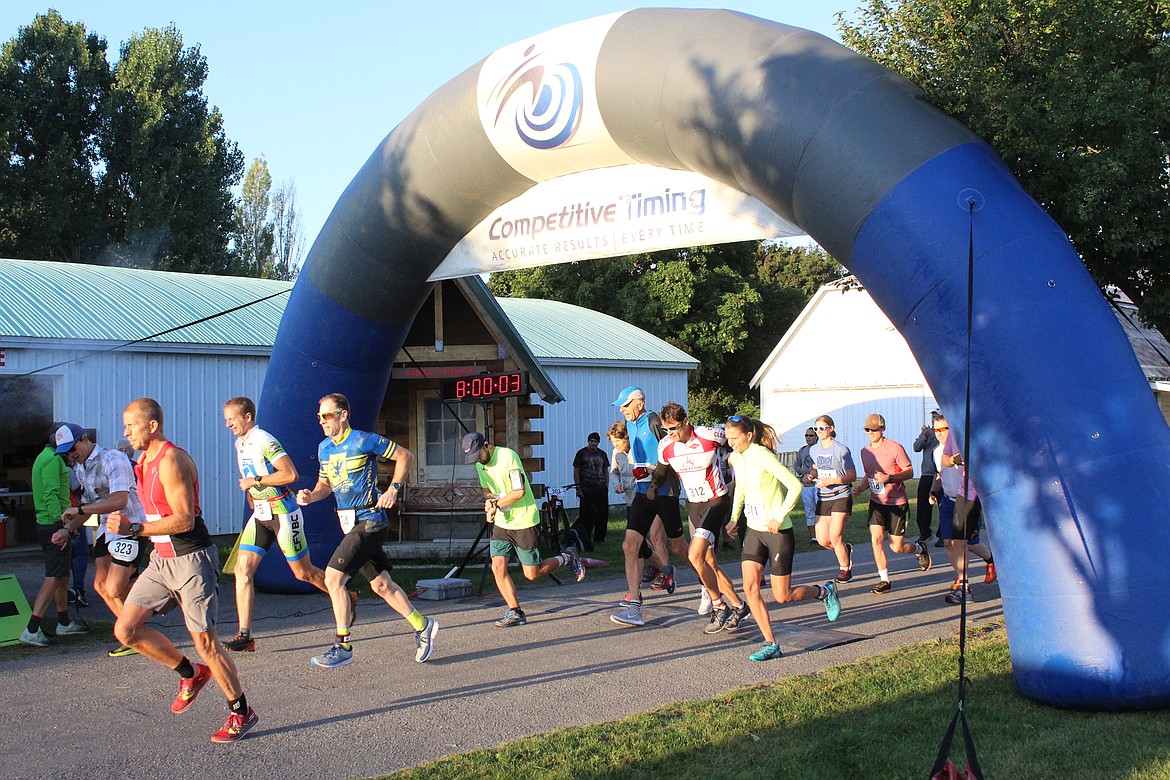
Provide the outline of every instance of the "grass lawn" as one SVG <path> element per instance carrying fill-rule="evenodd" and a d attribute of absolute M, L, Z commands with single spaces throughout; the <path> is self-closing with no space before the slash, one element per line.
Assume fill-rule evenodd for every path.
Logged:
<path fill-rule="evenodd" d="M 594 778 L 785 778 L 819 780 L 830 778 L 926 778 L 943 734 L 956 706 L 957 637 L 921 644 L 812 675 L 782 678 L 770 684 L 741 688 L 712 699 L 677 703 L 615 722 L 556 731 L 501 745 L 496 749 L 453 756 L 389 776 L 433 780 L 534 777 L 551 780 Z M 1067 711 L 1038 704 L 1017 694 L 1011 679 L 1006 636 L 1001 626 L 969 635 L 967 672 L 971 682 L 966 709 L 981 764 L 988 778 L 1170 778 L 1170 711 L 1114 714 Z M 951 756 L 962 766 L 962 740 L 957 735 Z"/>

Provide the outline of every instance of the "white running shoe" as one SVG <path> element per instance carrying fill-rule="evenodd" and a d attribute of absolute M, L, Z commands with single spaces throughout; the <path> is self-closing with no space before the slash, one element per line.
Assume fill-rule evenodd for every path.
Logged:
<path fill-rule="evenodd" d="M 711 613 L 712 607 L 712 600 L 710 594 L 706 588 L 701 587 L 701 591 L 699 604 L 697 608 L 697 614 L 700 616 L 705 616 Z"/>

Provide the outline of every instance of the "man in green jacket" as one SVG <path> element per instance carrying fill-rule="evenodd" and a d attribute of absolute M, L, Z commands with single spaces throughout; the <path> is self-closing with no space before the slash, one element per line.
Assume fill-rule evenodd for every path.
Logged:
<path fill-rule="evenodd" d="M 30 620 L 20 637 L 21 643 L 37 646 L 46 646 L 50 644 L 41 627 L 44 616 L 55 604 L 57 613 L 57 635 L 84 634 L 90 629 L 80 621 L 71 621 L 68 610 L 67 589 L 72 563 L 72 548 L 70 544 L 70 532 L 63 527 L 62 516 L 70 506 L 69 470 L 59 452 L 68 452 L 85 433 L 78 425 L 57 423 L 50 431 L 50 440 L 34 462 L 31 481 L 36 518 L 37 537 L 43 551 L 45 566 L 45 579 L 34 601 Z"/>

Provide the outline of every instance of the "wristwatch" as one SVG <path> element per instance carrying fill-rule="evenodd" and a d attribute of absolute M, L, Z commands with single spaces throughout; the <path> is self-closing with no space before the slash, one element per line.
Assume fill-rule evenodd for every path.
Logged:
<path fill-rule="evenodd" d="M 134 538 L 139 537 L 143 530 L 143 524 L 135 522 L 130 524 L 130 535 Z"/>
<path fill-rule="evenodd" d="M 402 483 L 398 482 L 392 482 L 389 486 L 397 491 L 401 491 L 403 487 Z"/>
<path fill-rule="evenodd" d="M 259 475 L 254 476 L 254 487 L 262 487 L 262 477 Z"/>

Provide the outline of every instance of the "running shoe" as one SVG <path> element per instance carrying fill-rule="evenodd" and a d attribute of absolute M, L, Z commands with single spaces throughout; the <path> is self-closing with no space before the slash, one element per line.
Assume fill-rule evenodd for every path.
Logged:
<path fill-rule="evenodd" d="M 647 584 L 656 579 L 660 572 L 658 568 L 651 565 L 648 565 L 645 569 L 642 576 L 642 583 Z"/>
<path fill-rule="evenodd" d="M 89 606 L 86 593 L 83 588 L 69 588 L 67 592 L 68 602 L 70 604 L 74 604 L 80 608 L 85 608 Z"/>
<path fill-rule="evenodd" d="M 138 654 L 137 650 L 127 645 L 121 645 L 108 651 L 106 656 L 113 658 L 124 657 Z"/>
<path fill-rule="evenodd" d="M 56 636 L 80 635 L 89 633 L 90 629 L 86 623 L 79 619 L 75 619 L 67 624 L 58 624 L 56 628 Z"/>
<path fill-rule="evenodd" d="M 39 627 L 36 632 L 29 632 L 26 627 L 22 632 L 18 640 L 24 644 L 33 646 L 46 647 L 50 645 L 50 641 Z"/>
<path fill-rule="evenodd" d="M 200 691 L 212 677 L 209 667 L 199 662 L 195 668 L 195 675 L 190 678 L 181 678 L 178 693 L 172 703 L 171 708 L 172 713 L 179 714 L 187 710 L 192 704 Z"/>
<path fill-rule="evenodd" d="M 944 598 L 947 603 L 954 604 L 959 604 L 964 600 L 968 603 L 973 603 L 974 599 L 970 587 L 965 589 L 959 588 L 951 590 Z"/>
<path fill-rule="evenodd" d="M 582 582 L 586 576 L 586 570 L 582 561 L 579 555 L 573 547 L 566 547 L 561 552 L 569 556 L 569 565 L 573 571 L 577 582 Z"/>
<path fill-rule="evenodd" d="M 710 614 L 712 610 L 712 600 L 710 594 L 705 588 L 701 588 L 700 600 L 697 609 L 697 614 L 700 616 L 705 616 Z"/>
<path fill-rule="evenodd" d="M 885 580 L 881 580 L 871 589 L 871 593 L 878 594 L 886 594 L 892 592 L 892 587 L 890 582 Z"/>
<path fill-rule="evenodd" d="M 842 569 L 839 572 L 839 573 L 835 579 L 836 582 L 841 583 L 846 583 L 852 580 L 853 576 L 850 570 Z"/>
<path fill-rule="evenodd" d="M 984 579 L 985 584 L 989 584 L 995 582 L 998 578 L 996 567 L 993 561 L 988 561 L 986 564 L 985 581 Z"/>
<path fill-rule="evenodd" d="M 841 608 L 836 586 L 834 582 L 830 581 L 823 586 L 825 591 L 824 604 L 827 617 L 830 622 L 837 620 L 840 614 Z"/>
<path fill-rule="evenodd" d="M 934 543 L 934 547 L 941 548 L 945 547 L 944 546 L 944 541 L 942 538 L 938 538 Z"/>
<path fill-rule="evenodd" d="M 768 642 L 764 644 L 759 650 L 749 656 L 749 659 L 754 662 L 761 662 L 771 660 L 782 656 L 782 652 L 777 643 Z"/>
<path fill-rule="evenodd" d="M 925 542 L 920 541 L 916 543 L 914 553 L 917 559 L 919 567 L 922 571 L 927 571 L 932 567 L 932 563 L 928 548 Z"/>
<path fill-rule="evenodd" d="M 222 728 L 210 737 L 211 743 L 228 743 L 240 740 L 246 735 L 248 731 L 259 723 L 259 718 L 250 706 L 246 715 L 241 715 L 237 713 L 231 713 Z"/>
<path fill-rule="evenodd" d="M 631 602 L 628 607 L 621 611 L 610 616 L 611 621 L 620 625 L 640 627 L 644 625 L 641 602 Z"/>
<path fill-rule="evenodd" d="M 224 642 L 223 645 L 226 650 L 236 652 L 251 652 L 255 651 L 255 640 L 250 634 L 240 631 L 231 639 Z"/>
<path fill-rule="evenodd" d="M 340 643 L 334 643 L 331 648 L 321 655 L 311 658 L 311 664 L 323 668 L 333 668 L 350 664 L 352 661 L 353 652 L 344 648 Z"/>
<path fill-rule="evenodd" d="M 713 609 L 713 618 L 703 630 L 703 634 L 714 634 L 723 630 L 735 611 L 726 605 L 724 605 Z"/>
<path fill-rule="evenodd" d="M 674 576 L 675 570 L 675 566 L 667 564 L 658 574 L 651 583 L 652 590 L 665 590 L 670 594 L 674 593 L 675 587 Z"/>
<path fill-rule="evenodd" d="M 430 658 L 434 648 L 434 639 L 440 626 L 434 618 L 427 618 L 426 624 L 422 630 L 415 632 L 416 644 L 416 662 L 421 663 L 426 661 Z"/>
<path fill-rule="evenodd" d="M 623 608 L 628 607 L 633 601 L 631 594 L 628 590 L 625 595 L 618 603 L 618 607 Z"/>
<path fill-rule="evenodd" d="M 723 626 L 723 631 L 734 632 L 739 628 L 742 622 L 750 613 L 750 607 L 746 601 L 740 604 L 740 608 L 731 608 L 731 614 Z"/>
<path fill-rule="evenodd" d="M 518 609 L 509 609 L 501 619 L 495 622 L 496 627 L 512 627 L 524 624 L 526 623 L 526 617 L 522 610 Z"/>

